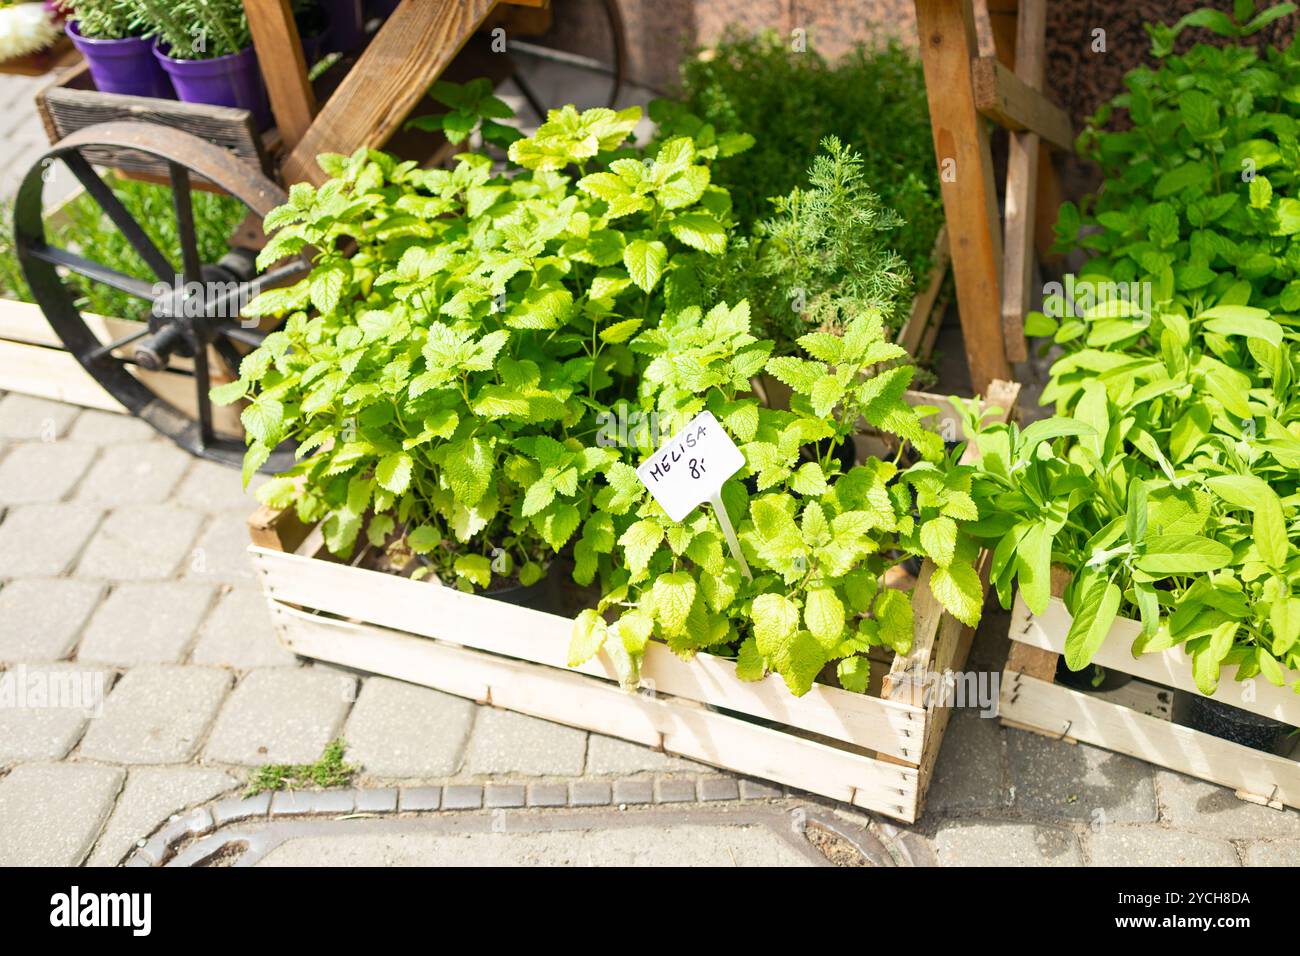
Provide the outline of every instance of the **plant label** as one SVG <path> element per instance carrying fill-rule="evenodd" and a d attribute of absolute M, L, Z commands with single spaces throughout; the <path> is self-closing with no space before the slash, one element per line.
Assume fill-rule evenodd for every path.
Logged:
<path fill-rule="evenodd" d="M 699 505 L 714 498 L 720 491 L 725 481 L 744 466 L 744 457 L 711 412 L 705 411 L 696 416 L 637 469 L 638 477 L 674 522 L 680 521 Z"/>

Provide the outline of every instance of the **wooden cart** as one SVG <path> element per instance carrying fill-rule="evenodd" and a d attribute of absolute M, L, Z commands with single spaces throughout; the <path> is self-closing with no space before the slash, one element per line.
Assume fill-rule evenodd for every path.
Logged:
<path fill-rule="evenodd" d="M 311 267 L 305 256 L 290 258 L 259 274 L 255 264 L 263 216 L 286 200 L 285 187 L 297 182 L 319 183 L 326 177 L 314 159 L 318 154 L 389 145 L 432 82 L 442 75 L 461 80 L 486 73 L 499 81 L 511 67 L 507 56 L 473 56 L 473 35 L 498 6 L 545 7 L 545 0 L 402 0 L 356 57 L 345 60 L 311 83 L 289 0 L 243 0 L 275 121 L 272 129 L 260 132 L 248 110 L 102 93 L 94 89 L 84 68 L 67 73 L 38 96 L 38 107 L 52 145 L 26 175 L 15 200 L 15 245 L 39 311 L 5 308 L 0 359 L 18 368 L 68 369 L 75 360 L 108 395 L 100 404 L 123 407 L 195 454 L 234 464 L 241 460 L 245 445 L 236 423 L 209 403 L 209 387 L 236 375 L 240 359 L 273 329 L 238 322 L 238 306 L 263 289 L 298 281 Z M 59 248 L 47 241 L 44 185 L 56 163 L 65 166 L 153 272 L 157 282 L 140 280 L 94 262 L 93 250 Z M 97 168 L 170 185 L 180 249 L 161 251 L 122 204 Z M 199 261 L 191 199 L 192 189 L 220 190 L 244 204 L 249 214 L 231 241 L 231 251 L 215 264 Z M 149 304 L 149 321 L 106 320 L 82 314 L 64 274 L 111 287 Z M 424 162 L 434 163 L 447 154 L 445 141 L 406 142 Z M 290 452 L 281 448 L 264 467 L 270 471 L 286 465 Z M 69 352 L 49 362 L 52 338 Z"/>

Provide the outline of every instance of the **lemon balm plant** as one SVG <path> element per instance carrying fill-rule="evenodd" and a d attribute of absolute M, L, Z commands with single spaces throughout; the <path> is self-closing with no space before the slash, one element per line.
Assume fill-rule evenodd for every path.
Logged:
<path fill-rule="evenodd" d="M 709 161 L 686 139 L 667 141 L 647 155 L 626 143 L 641 112 L 565 108 L 553 111 L 535 135 L 510 145 L 511 171 L 498 173 L 487 155 L 463 153 L 452 170 L 424 169 L 372 150 L 319 159 L 331 178 L 319 188 L 295 184 L 288 203 L 266 218 L 272 237 L 260 257 L 263 265 L 310 248 L 315 255 L 312 273 L 296 285 L 263 293 L 244 314 L 284 316 L 286 323 L 242 363 L 240 379 L 213 392 L 219 401 L 252 400 L 242 415 L 249 439 L 245 477 L 285 438 L 297 440 L 300 463 L 259 490 L 262 500 L 279 507 L 293 505 L 304 522 L 323 521 L 326 544 L 334 554 L 348 555 L 362 533 L 376 547 L 401 542 L 444 580 L 468 589 L 538 581 L 549 559 L 569 542 L 591 511 L 593 479 L 618 453 L 595 442 L 600 414 L 614 401 L 635 395 L 630 338 L 662 315 L 665 285 L 694 270 L 697 258 L 723 252 L 729 227 L 727 194 L 710 183 Z"/>
<path fill-rule="evenodd" d="M 870 676 L 867 651 L 879 645 L 905 654 L 913 639 L 912 607 L 908 594 L 883 586 L 884 572 L 908 556 L 930 557 L 936 566 L 928 583 L 936 598 L 958 619 L 973 626 L 979 620 L 983 591 L 973 563 L 978 549 L 960 528 L 978 516 L 969 493 L 972 470 L 945 458 L 942 439 L 923 428 L 917 412 L 902 398 L 914 369 L 906 364 L 869 378 L 865 372 L 879 363 L 905 358 L 904 349 L 885 341 L 880 313 L 858 313 L 839 334 L 816 332 L 799 339 L 805 357 L 770 357 L 773 342 L 752 335 L 748 306 L 719 304 L 703 314 L 697 306 L 672 314 L 633 341 L 633 350 L 653 356 L 642 383 L 642 405 L 672 421 L 684 421 L 704 410 L 711 411 L 738 443 L 746 465 L 721 491 L 753 578 L 726 552 L 724 534 L 714 514 L 701 510 L 674 524 L 638 482 L 631 460 L 613 464 L 578 547 L 591 572 L 603 571 L 601 606 L 585 611 L 575 621 L 569 663 L 576 666 L 603 650 L 614 662 L 624 683 L 635 686 L 647 642 L 659 639 L 685 659 L 701 651 L 737 658 L 737 676 L 747 681 L 778 673 L 793 694 L 804 695 L 830 662 L 844 688 L 864 693 Z M 909 469 L 871 457 L 843 472 L 835 449 L 852 438 L 860 420 L 914 443 L 924 459 Z M 749 377 L 763 367 L 795 392 L 788 411 L 763 407 L 749 391 Z M 634 460 L 651 449 L 632 449 Z"/>

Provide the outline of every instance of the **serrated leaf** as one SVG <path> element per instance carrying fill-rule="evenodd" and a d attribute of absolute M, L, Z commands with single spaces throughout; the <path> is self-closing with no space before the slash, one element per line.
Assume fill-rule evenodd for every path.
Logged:
<path fill-rule="evenodd" d="M 404 452 L 399 452 L 385 456 L 380 462 L 375 471 L 375 477 L 380 486 L 395 494 L 402 494 L 409 487 L 412 471 L 413 461 L 410 455 Z"/>
<path fill-rule="evenodd" d="M 809 632 L 830 652 L 837 646 L 843 633 L 845 622 L 845 611 L 841 601 L 832 588 L 826 587 L 811 588 L 805 596 L 804 620 Z"/>
<path fill-rule="evenodd" d="M 668 257 L 666 246 L 658 240 L 650 241 L 638 239 L 628 243 L 623 253 L 623 261 L 633 282 L 645 292 L 650 292 L 660 280 Z"/>
<path fill-rule="evenodd" d="M 680 215 L 669 222 L 669 228 L 674 237 L 689 247 L 714 255 L 719 255 L 726 250 L 726 233 L 721 224 L 712 216 L 703 212 L 693 212 Z"/>
<path fill-rule="evenodd" d="M 594 609 L 589 608 L 581 611 L 574 620 L 569 645 L 567 662 L 569 667 L 577 667 L 585 663 L 596 655 L 604 645 L 608 634 L 608 625 L 602 616 Z"/>
<path fill-rule="evenodd" d="M 920 527 L 920 541 L 927 555 L 933 559 L 939 567 L 948 567 L 954 558 L 957 536 L 957 524 L 950 518 L 942 516 L 925 521 Z"/>
<path fill-rule="evenodd" d="M 936 567 L 931 576 L 930 587 L 935 598 L 959 621 L 972 627 L 978 624 L 982 612 L 983 595 L 980 579 L 974 568 L 963 563 L 955 563 L 947 568 Z"/>
<path fill-rule="evenodd" d="M 657 578 L 651 590 L 655 615 L 665 635 L 670 636 L 683 633 L 696 596 L 696 582 L 687 571 L 679 571 L 674 573 L 662 575 Z"/>

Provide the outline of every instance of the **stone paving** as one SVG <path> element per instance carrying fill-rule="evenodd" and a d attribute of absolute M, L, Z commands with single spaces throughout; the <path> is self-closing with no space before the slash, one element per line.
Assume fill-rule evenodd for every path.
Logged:
<path fill-rule="evenodd" d="M 266 797 L 262 816 L 394 814 L 393 823 L 463 814 L 524 820 L 562 811 L 568 829 L 505 840 L 489 831 L 470 839 L 411 829 L 331 836 L 327 828 L 284 839 L 260 863 L 317 860 L 608 862 L 635 859 L 677 858 L 705 862 L 759 862 L 808 862 L 764 825 L 695 818 L 723 806 L 785 812 L 815 807 L 912 864 L 1113 864 L 1300 865 L 1300 815 L 1242 803 L 1231 792 L 1104 751 L 1002 728 L 972 711 L 958 712 L 948 733 L 924 818 L 910 828 L 756 781 L 743 780 L 632 744 L 484 706 L 414 685 L 299 661 L 278 644 L 245 554 L 244 520 L 253 502 L 239 490 L 237 472 L 191 458 L 132 419 L 12 394 L 0 400 L 0 658 L 10 680 L 52 688 L 73 677 L 103 689 L 99 707 L 0 706 L 0 864 L 120 864 L 144 843 L 155 854 L 166 841 L 239 822 L 218 812 L 196 826 L 185 811 L 195 807 L 231 808 L 253 769 L 270 762 L 311 762 L 337 736 L 348 741 L 348 759 L 363 766 L 356 790 Z M 1005 652 L 1004 619 L 992 614 L 975 647 L 975 667 L 997 669 Z M 687 813 L 657 828 L 638 808 Z M 51 470 L 12 481 L 35 461 L 49 461 Z M 572 824 L 582 814 L 592 815 L 589 830 Z M 623 806 L 626 826 L 610 822 Z"/>

